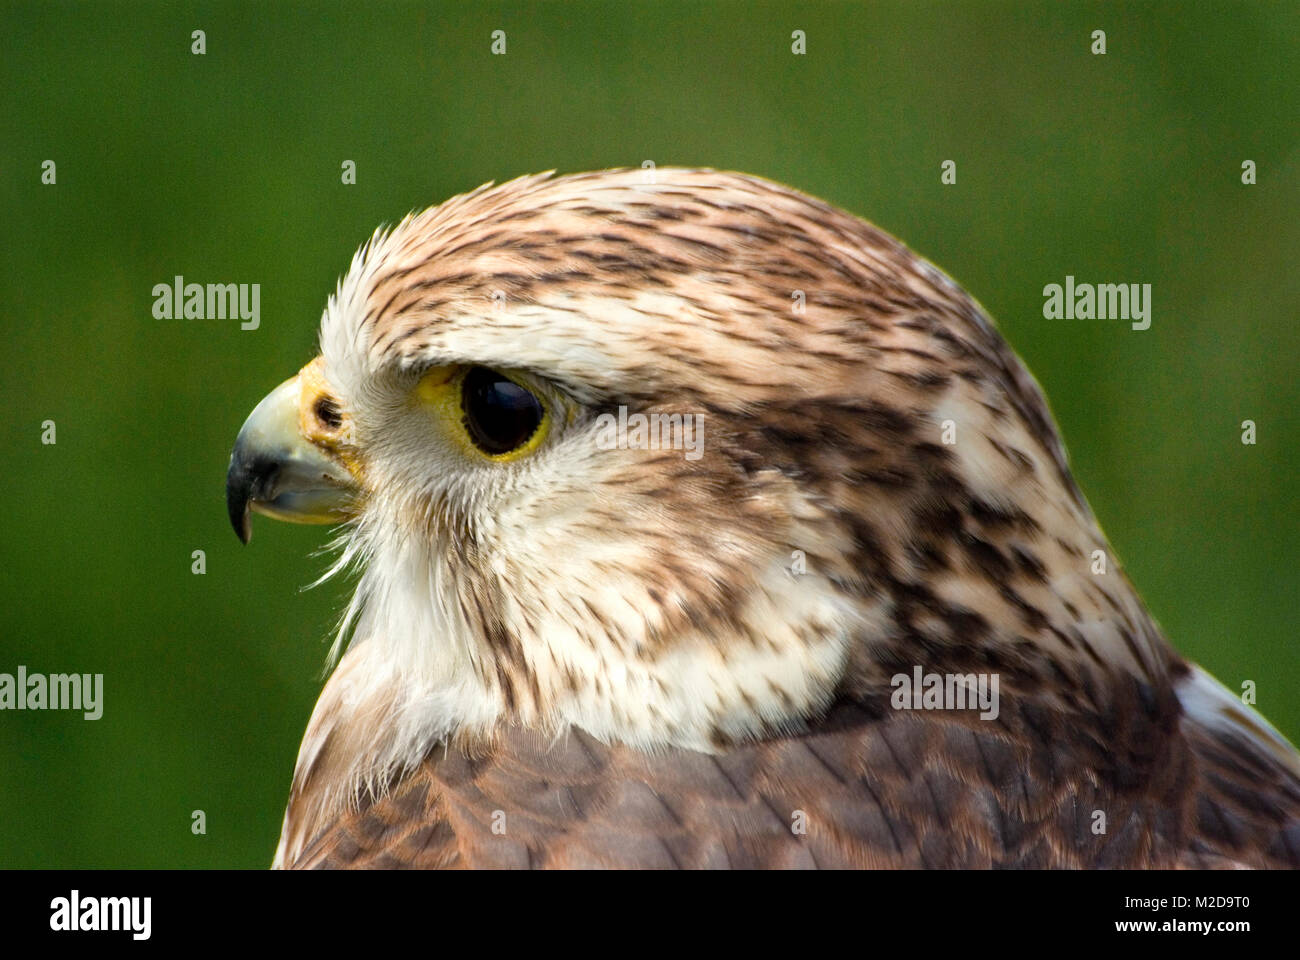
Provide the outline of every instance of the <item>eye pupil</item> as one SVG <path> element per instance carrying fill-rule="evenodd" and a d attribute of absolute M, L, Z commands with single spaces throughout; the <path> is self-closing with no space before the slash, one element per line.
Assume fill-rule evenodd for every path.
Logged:
<path fill-rule="evenodd" d="M 462 405 L 465 426 L 472 440 L 486 453 L 496 455 L 507 453 L 525 444 L 536 432 L 543 418 L 543 406 L 532 393 L 500 374 L 482 367 L 474 367 L 465 376 L 462 388 Z"/>

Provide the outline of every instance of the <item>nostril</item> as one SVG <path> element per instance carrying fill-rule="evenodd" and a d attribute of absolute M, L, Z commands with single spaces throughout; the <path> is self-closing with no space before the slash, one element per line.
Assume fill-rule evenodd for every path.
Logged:
<path fill-rule="evenodd" d="M 321 424 L 330 429 L 337 429 L 341 424 L 342 420 L 338 406 L 329 396 L 321 396 L 316 401 L 313 410 L 315 416 Z"/>

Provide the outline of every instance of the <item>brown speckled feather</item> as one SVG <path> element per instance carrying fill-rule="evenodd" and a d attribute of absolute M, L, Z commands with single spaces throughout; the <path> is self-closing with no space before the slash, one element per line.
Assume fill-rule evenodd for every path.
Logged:
<path fill-rule="evenodd" d="M 439 747 L 418 769 L 314 838 L 293 868 L 1175 868 L 1300 867 L 1300 779 L 1248 742 L 1180 729 L 1172 703 L 1151 706 L 1136 690 L 1110 704 L 1113 720 L 1082 730 L 1040 703 L 991 724 L 964 714 L 894 714 L 885 704 L 841 701 L 808 733 L 739 747 L 718 755 L 677 750 L 657 755 L 600 743 L 577 729 L 553 743 L 529 731 L 513 730 L 475 758 Z M 1104 812 L 1107 830 L 1098 834 L 1095 811 Z"/>

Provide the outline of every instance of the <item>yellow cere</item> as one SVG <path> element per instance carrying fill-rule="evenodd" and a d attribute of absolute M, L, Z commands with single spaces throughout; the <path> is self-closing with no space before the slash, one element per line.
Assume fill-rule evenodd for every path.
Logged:
<path fill-rule="evenodd" d="M 546 440 L 552 421 L 550 405 L 540 393 L 532 388 L 521 378 L 502 370 L 496 371 L 533 394 L 542 406 L 543 415 L 538 427 L 526 442 L 514 450 L 494 455 L 485 452 L 474 443 L 465 427 L 462 400 L 462 387 L 465 376 L 471 368 L 462 364 L 433 368 L 417 384 L 415 394 L 420 403 L 430 409 L 446 425 L 448 433 L 455 438 L 467 455 L 498 463 L 505 463 L 523 459 L 535 451 Z"/>

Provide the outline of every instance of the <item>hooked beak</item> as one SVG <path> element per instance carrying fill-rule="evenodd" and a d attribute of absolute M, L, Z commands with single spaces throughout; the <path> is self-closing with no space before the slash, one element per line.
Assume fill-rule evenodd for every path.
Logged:
<path fill-rule="evenodd" d="M 350 517 L 358 485 L 344 452 L 351 428 L 330 396 L 322 374 L 322 360 L 318 357 L 296 376 L 279 385 L 256 406 L 239 431 L 231 455 L 226 482 L 227 507 L 231 524 L 242 542 L 248 543 L 251 537 L 250 510 L 293 523 L 333 523 Z"/>

